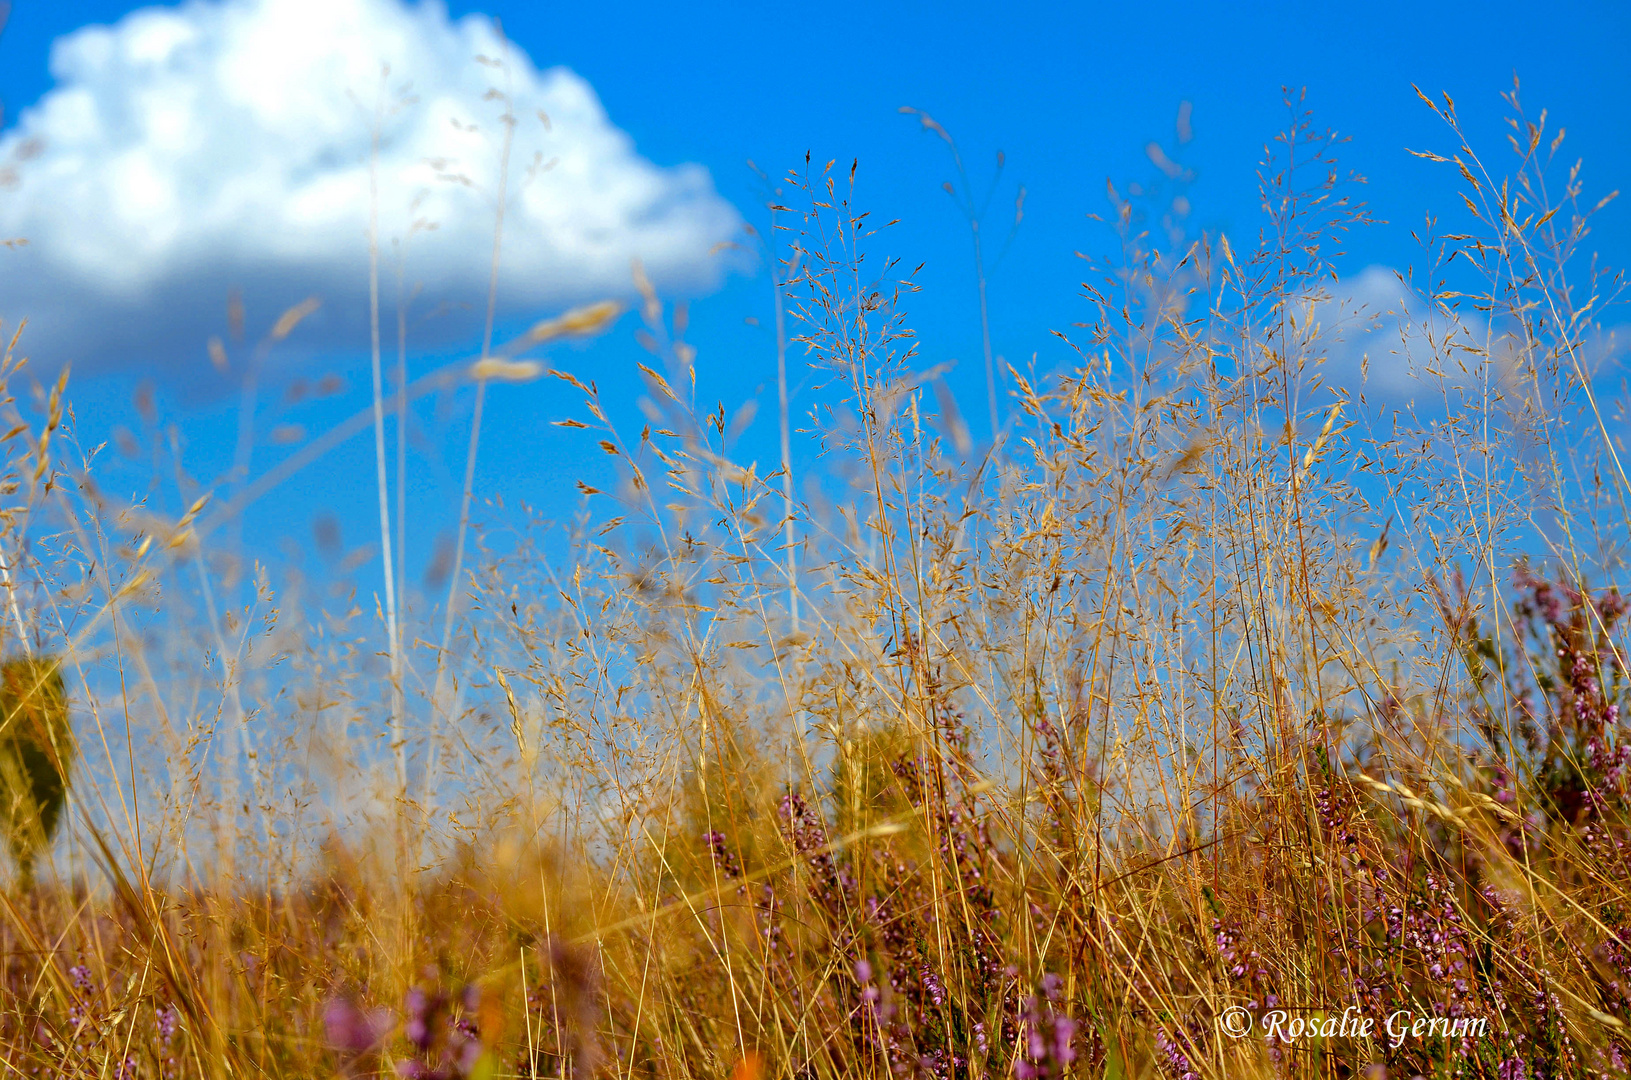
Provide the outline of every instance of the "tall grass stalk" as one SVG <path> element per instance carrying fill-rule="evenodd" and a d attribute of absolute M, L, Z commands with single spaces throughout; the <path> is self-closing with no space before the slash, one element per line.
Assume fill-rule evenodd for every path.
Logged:
<path fill-rule="evenodd" d="M 379 301 L 379 250 L 378 227 L 379 198 L 378 163 L 385 109 L 386 85 L 390 67 L 382 66 L 371 131 L 369 170 L 369 222 L 368 229 L 370 348 L 377 498 L 386 606 L 386 624 L 390 661 L 391 741 L 395 759 L 399 792 L 405 795 L 408 783 L 406 742 L 403 727 L 401 643 L 397 606 L 398 584 L 394 565 L 388 478 L 386 465 Z M 404 473 L 398 468 L 398 485 L 402 486 Z M 399 409 L 399 427 L 403 415 Z"/>
<path fill-rule="evenodd" d="M 987 388 L 988 419 L 993 444 L 1000 439 L 997 374 L 992 345 L 987 290 L 988 269 L 984 256 L 981 226 L 1002 174 L 1006 157 L 998 152 L 996 170 L 984 197 L 976 195 L 955 140 L 945 128 L 921 110 L 903 105 L 899 112 L 917 117 L 923 130 L 936 134 L 948 146 L 960 184 L 944 183 L 943 188 L 957 204 L 969 227 L 972 243 L 982 347 Z M 1021 185 L 1016 196 L 1014 221 L 1003 250 L 1004 255 L 1022 220 L 1025 189 Z"/>
<path fill-rule="evenodd" d="M 787 209 L 778 203 L 783 194 L 751 160 L 749 165 L 768 189 L 768 232 L 760 238 L 762 253 L 771 269 L 777 377 L 777 396 L 784 536 L 789 620 L 793 633 L 799 633 L 798 562 L 798 534 L 795 514 L 794 477 L 791 447 L 791 420 L 787 362 L 788 337 L 786 319 L 785 289 L 798 276 L 800 252 L 796 248 L 784 258 L 777 217 Z"/>
<path fill-rule="evenodd" d="M 437 663 L 437 682 L 434 700 L 438 709 L 443 707 L 444 681 L 447 675 L 446 652 L 450 643 L 462 581 L 464 554 L 469 522 L 469 511 L 474 488 L 475 472 L 488 379 L 484 376 L 477 378 L 470 436 L 460 500 L 460 511 L 441 644 L 441 654 Z M 516 122 L 509 85 L 508 44 L 502 37 L 502 27 L 496 22 L 506 51 L 497 61 L 506 78 L 506 88 L 502 96 L 503 111 L 499 121 L 503 126 L 502 146 L 499 157 L 499 173 L 496 191 L 495 218 L 486 311 L 480 358 L 485 361 L 490 357 L 496 310 L 503 228 L 508 194 L 508 174 Z"/>

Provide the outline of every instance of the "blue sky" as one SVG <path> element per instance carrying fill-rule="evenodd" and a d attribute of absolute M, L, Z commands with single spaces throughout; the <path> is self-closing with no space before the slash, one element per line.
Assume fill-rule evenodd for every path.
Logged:
<path fill-rule="evenodd" d="M 606 110 L 579 128 L 599 171 L 555 201 L 599 214 L 596 192 L 615 186 L 625 201 L 610 209 L 611 256 L 574 263 L 572 273 L 515 272 L 500 317 L 512 329 L 597 290 L 628 247 L 658 252 L 659 285 L 695 296 L 689 337 L 699 348 L 699 398 L 735 407 L 757 392 L 774 402 L 769 286 L 763 274 L 704 256 L 740 219 L 762 226 L 763 191 L 747 159 L 778 175 L 804 158 L 860 160 L 860 202 L 883 218 L 901 218 L 882 250 L 925 265 L 912 309 L 925 363 L 959 361 L 953 384 L 971 415 L 980 415 L 979 336 L 967 229 L 939 185 L 952 175 L 945 147 L 897 110 L 923 108 L 955 134 L 977 179 L 1001 149 L 1008 165 L 992 204 L 996 232 L 1019 183 L 1027 189 L 1025 222 L 990 283 L 996 350 L 1050 368 L 1067 359 L 1048 331 L 1087 317 L 1078 251 L 1105 251 L 1110 235 L 1086 216 L 1103 210 L 1106 179 L 1123 184 L 1154 175 L 1144 145 L 1170 139 L 1180 103 L 1193 102 L 1192 199 L 1200 226 L 1246 236 L 1256 231 L 1255 162 L 1285 117 L 1280 87 L 1306 87 L 1318 121 L 1352 136 L 1345 160 L 1371 181 L 1365 195 L 1382 224 L 1352 237 L 1342 273 L 1420 263 L 1409 230 L 1453 191 L 1452 175 L 1405 153 L 1405 148 L 1446 149 L 1451 138 L 1410 87 L 1454 96 L 1473 139 L 1500 153 L 1502 92 L 1519 73 L 1526 105 L 1568 128 L 1570 153 L 1585 158 L 1588 197 L 1622 186 L 1631 174 L 1631 10 L 1622 4 L 1442 4 L 892 5 L 846 8 L 701 4 L 557 5 L 455 2 L 449 15 L 499 15 L 508 38 L 540 73 L 564 66 L 582 83 L 537 81 L 538 100 L 570 110 L 586 88 Z M 366 324 L 359 315 L 362 221 L 267 232 L 314 248 L 310 267 L 295 253 L 215 252 L 231 229 L 182 238 L 121 234 L 121 217 L 98 220 L 93 244 L 85 214 L 51 216 L 56 188 L 33 194 L 28 272 L 0 270 L 0 314 L 12 321 L 18 302 L 49 308 L 38 365 L 74 360 L 80 424 L 87 439 L 142 424 L 130 400 L 137 383 L 151 381 L 165 417 L 182 426 L 193 472 L 205 480 L 231 462 L 238 398 L 208 361 L 207 336 L 225 331 L 226 288 L 243 287 L 251 325 L 264 328 L 286 304 L 317 290 L 327 306 L 268 361 L 272 394 L 294 377 L 338 373 L 349 388 L 335 399 L 296 407 L 287 418 L 317 432 L 367 403 Z M 477 488 L 565 515 L 575 504 L 574 481 L 606 469 L 587 439 L 544 423 L 578 412 L 571 389 L 549 380 L 496 390 L 489 405 Z M 332 510 L 350 547 L 367 542 L 372 526 L 372 446 L 363 436 L 287 485 L 248 519 L 247 543 L 272 553 L 286 537 L 310 548 L 312 518 Z M 116 24 L 138 4 L 16 0 L 0 48 L 0 90 L 9 130 L 61 87 L 49 65 L 53 42 L 91 23 Z M 411 466 L 410 565 L 417 570 L 453 524 L 469 400 L 459 396 L 432 415 Z M 637 392 L 632 317 L 601 342 L 552 361 L 594 377 L 625 407 Z M 154 294 L 164 318 L 71 317 L 118 307 L 108 265 L 141 267 L 166 243 L 182 254 Z M 479 214 L 451 210 L 447 230 L 474 258 L 449 270 L 444 292 L 481 304 Z M 465 94 L 489 73 L 448 60 L 465 39 L 442 38 L 416 55 L 442 72 L 420 74 L 420 84 Z M 412 361 L 416 372 L 477 347 L 468 319 L 440 338 L 428 323 Z M 1599 219 L 1594 244 L 1616 266 L 1631 256 L 1631 206 L 1616 204 Z M 121 78 L 82 44 L 75 78 L 117 102 Z M 354 157 L 367 136 L 355 105 L 334 94 L 333 116 L 352 115 L 353 130 L 322 152 Z M 741 456 L 774 457 L 774 410 L 762 409 Z M 110 463 L 110 476 L 138 485 L 142 470 Z M 252 154 L 235 163 L 240 176 L 259 176 Z M 298 96 L 293 87 L 260 87 L 279 99 Z M 53 254 L 83 241 L 78 262 Z M 104 275 L 77 292 L 78 273 Z M 232 64 L 214 74 L 231 89 Z"/>

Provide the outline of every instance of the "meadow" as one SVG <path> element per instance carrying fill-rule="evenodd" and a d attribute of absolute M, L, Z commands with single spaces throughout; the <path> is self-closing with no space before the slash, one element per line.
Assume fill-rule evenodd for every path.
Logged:
<path fill-rule="evenodd" d="M 231 549 L 234 516 L 272 486 L 244 476 L 214 491 L 185 476 L 173 437 L 155 420 L 137 438 L 163 484 L 135 505 L 102 493 L 104 449 L 80 445 L 68 379 L 33 383 L 25 328 L 8 327 L 1 776 L 13 868 L 0 897 L 0 1060 L 8 1077 L 938 1077 L 1623 1077 L 1631 1049 L 1631 721 L 1627 717 L 1625 396 L 1611 324 L 1622 283 L 1592 257 L 1592 197 L 1558 130 L 1511 90 L 1509 146 L 1470 146 L 1448 99 L 1421 99 L 1444 120 L 1444 143 L 1418 152 L 1460 178 L 1462 199 L 1416 230 L 1422 255 L 1394 310 L 1342 311 L 1341 247 L 1369 218 L 1340 146 L 1294 94 L 1260 171 L 1263 215 L 1255 236 L 1197 233 L 1176 188 L 1109 192 L 1119 258 L 1084 264 L 1085 321 L 1055 329 L 1064 363 L 986 365 L 995 439 L 977 443 L 950 390 L 915 352 L 912 260 L 889 258 L 888 208 L 863 205 L 864 169 L 813 160 L 787 173 L 763 244 L 777 296 L 781 460 L 767 471 L 736 460 L 737 419 L 698 399 L 684 307 L 640 289 L 649 418 L 629 421 L 548 347 L 611 325 L 612 305 L 577 310 L 436 375 L 430 386 L 546 379 L 577 403 L 568 424 L 614 459 L 621 480 L 565 525 L 467 484 L 448 594 L 422 596 L 391 563 L 336 609 Z M 376 343 L 373 378 L 382 548 L 408 526 L 387 480 L 384 420 L 407 404 Z M 820 407 L 789 416 L 787 367 L 818 368 Z M 1409 375 L 1409 401 L 1369 386 L 1381 366 Z M 800 465 L 787 447 L 803 431 L 823 452 Z M 302 315 L 294 310 L 267 334 L 270 351 Z"/>

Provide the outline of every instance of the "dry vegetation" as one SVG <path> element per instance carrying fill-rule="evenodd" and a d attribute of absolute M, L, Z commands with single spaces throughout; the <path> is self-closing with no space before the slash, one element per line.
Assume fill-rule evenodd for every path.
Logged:
<path fill-rule="evenodd" d="M 0 893 L 0 1056 L 6 1076 L 829 1077 L 1621 1076 L 1631 1040 L 1631 818 L 1625 652 L 1623 411 L 1592 378 L 1617 281 L 1595 276 L 1577 170 L 1557 171 L 1554 134 L 1524 119 L 1513 91 L 1512 155 L 1486 165 L 1439 102 L 1467 201 L 1424 229 L 1419 315 L 1391 345 L 1418 373 L 1415 407 L 1371 394 L 1340 365 L 1331 284 L 1344 233 L 1366 222 L 1356 187 L 1297 101 L 1261 172 L 1266 216 L 1257 243 L 1190 234 L 1172 188 L 1112 203 L 1123 258 L 1095 267 L 1062 372 L 1008 370 L 1000 439 L 976 446 L 942 386 L 921 371 L 906 318 L 911 276 L 878 255 L 889 239 L 854 202 L 854 169 L 809 167 L 786 180 L 771 250 L 787 316 L 788 361 L 821 368 L 818 473 L 760 475 L 732 460 L 731 420 L 693 401 L 695 355 L 676 312 L 645 291 L 651 425 L 624 429 L 589 381 L 558 374 L 624 479 L 564 531 L 502 501 L 478 509 L 450 607 L 393 583 L 391 611 L 365 591 L 340 607 L 232 557 L 224 538 L 249 486 L 234 480 L 207 503 L 156 420 L 143 447 L 162 479 L 147 504 L 115 506 L 95 486 L 101 458 L 78 448 L 59 388 L 14 412 L 6 534 L 9 650 L 5 723 L 47 731 L 44 656 L 61 664 L 80 756 L 53 858 Z M 1291 1039 L 1275 1011 L 1374 1017 L 1374 1032 Z M 519 357 L 554 335 L 597 329 L 605 312 L 531 336 L 467 379 L 536 375 Z M 1442 1026 L 1393 1041 L 1381 1025 L 1401 1009 Z M 4 765 L 15 808 L 22 766 Z"/>

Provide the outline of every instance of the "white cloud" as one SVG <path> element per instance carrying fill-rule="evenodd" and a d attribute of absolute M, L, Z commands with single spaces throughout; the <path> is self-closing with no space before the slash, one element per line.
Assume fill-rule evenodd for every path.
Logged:
<path fill-rule="evenodd" d="M 1489 375 L 1499 387 L 1509 378 L 1510 356 L 1499 334 L 1490 334 L 1487 319 L 1481 327 L 1434 309 L 1391 268 L 1373 266 L 1329 288 L 1327 297 L 1312 305 L 1327 360 L 1321 373 L 1326 383 L 1391 404 L 1437 400 L 1448 388 L 1468 392 Z M 1469 349 L 1482 349 L 1494 356 L 1494 368 L 1486 371 L 1487 362 Z"/>
<path fill-rule="evenodd" d="M 1514 322 L 1507 312 L 1492 318 L 1468 298 L 1455 311 L 1431 304 L 1393 269 L 1374 266 L 1328 287 L 1317 300 L 1307 300 L 1299 308 L 1302 320 L 1318 334 L 1317 347 L 1327 359 L 1318 372 L 1326 385 L 1338 387 L 1383 407 L 1415 406 L 1432 411 L 1490 400 L 1511 411 L 1558 407 L 1547 395 L 1563 393 L 1583 376 L 1609 386 L 1624 375 L 1624 328 L 1598 327 L 1587 329 L 1575 353 L 1552 356 L 1550 342 L 1524 344 L 1514 333 Z"/>
<path fill-rule="evenodd" d="M 629 137 L 611 124 L 591 87 L 566 68 L 538 71 L 519 47 L 502 43 L 488 20 L 473 16 L 451 23 L 439 3 L 407 8 L 396 0 L 191 0 L 179 7 L 138 10 L 112 26 L 86 26 L 56 41 L 50 61 L 56 84 L 0 142 L 0 162 L 22 155 L 12 187 L 0 191 L 0 238 L 25 237 L 27 247 L 0 254 L 0 317 L 31 319 L 31 354 L 103 365 L 174 350 L 201 359 L 206 335 L 221 329 L 228 290 L 238 285 L 264 326 L 284 306 L 312 292 L 326 299 L 324 311 L 301 332 L 308 346 L 364 347 L 371 122 L 388 63 L 387 102 L 406 88 L 415 99 L 386 119 L 378 166 L 385 296 L 395 296 L 391 243 L 420 218 L 436 225 L 408 239 L 407 280 L 423 284 L 425 300 L 485 305 L 503 124 L 503 104 L 489 93 L 509 87 L 515 123 L 499 294 L 506 310 L 518 314 L 630 290 L 630 260 L 638 256 L 659 286 L 690 291 L 712 287 L 722 270 L 713 246 L 733 236 L 740 220 L 699 165 L 660 169 L 638 155 Z"/>

